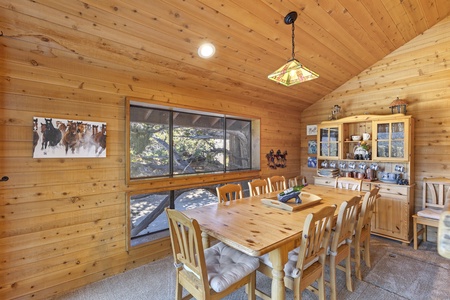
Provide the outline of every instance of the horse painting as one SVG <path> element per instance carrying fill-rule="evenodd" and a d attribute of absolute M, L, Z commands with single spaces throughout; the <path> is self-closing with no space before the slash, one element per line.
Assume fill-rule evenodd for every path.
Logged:
<path fill-rule="evenodd" d="M 33 157 L 38 158 L 54 158 L 58 157 L 62 158 L 93 157 L 106 157 L 106 123 L 74 120 L 68 120 L 58 119 L 33 117 Z M 43 143 L 41 147 L 35 147 L 39 142 Z M 47 153 L 49 146 L 53 149 Z"/>

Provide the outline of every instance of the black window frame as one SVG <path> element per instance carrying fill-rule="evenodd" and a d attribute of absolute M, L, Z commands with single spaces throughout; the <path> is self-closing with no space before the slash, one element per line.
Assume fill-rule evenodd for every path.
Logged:
<path fill-rule="evenodd" d="M 253 142 L 252 125 L 253 119 L 244 117 L 229 116 L 224 114 L 213 113 L 197 110 L 190 110 L 173 107 L 168 108 L 155 105 L 148 105 L 130 100 L 129 105 L 129 111 L 133 108 L 153 109 L 169 113 L 169 161 L 169 173 L 162 175 L 155 175 L 132 177 L 131 174 L 131 162 L 127 165 L 128 171 L 127 179 L 131 182 L 142 180 L 166 178 L 173 178 L 192 175 L 199 175 L 216 174 L 254 170 L 252 152 Z M 219 170 L 200 172 L 178 174 L 174 174 L 173 142 L 174 140 L 173 132 L 174 126 L 173 117 L 174 113 L 190 114 L 200 116 L 221 118 L 223 125 L 223 169 Z M 248 122 L 249 129 L 248 160 L 248 167 L 236 168 L 229 169 L 227 161 L 227 122 L 231 121 Z M 130 125 L 133 121 L 129 112 L 127 121 L 128 122 L 127 133 L 128 145 L 131 145 L 131 127 Z M 131 161 L 131 146 L 126 149 L 128 153 L 128 160 Z"/>

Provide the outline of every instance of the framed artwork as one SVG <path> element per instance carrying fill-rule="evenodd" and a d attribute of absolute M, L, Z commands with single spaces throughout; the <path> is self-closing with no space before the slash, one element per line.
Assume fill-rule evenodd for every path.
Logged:
<path fill-rule="evenodd" d="M 309 168 L 316 168 L 317 166 L 317 158 L 315 157 L 308 157 L 308 159 L 307 164 Z"/>
<path fill-rule="evenodd" d="M 308 141 L 308 154 L 317 154 L 317 141 L 313 140 L 309 140 L 311 141 Z"/>
<path fill-rule="evenodd" d="M 307 125 L 306 129 L 307 133 L 307 135 L 317 135 L 317 125 Z"/>
<path fill-rule="evenodd" d="M 57 119 L 42 117 L 33 117 L 33 158 L 73 158 L 106 157 L 106 123 L 102 122 Z"/>

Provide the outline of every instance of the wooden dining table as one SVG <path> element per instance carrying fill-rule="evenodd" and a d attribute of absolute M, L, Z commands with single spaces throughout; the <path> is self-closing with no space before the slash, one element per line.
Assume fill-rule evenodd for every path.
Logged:
<path fill-rule="evenodd" d="M 301 190 L 323 198 L 317 204 L 299 210 L 291 211 L 269 206 L 263 203 L 261 199 L 276 199 L 276 192 L 234 200 L 223 203 L 215 203 L 192 209 L 183 211 L 186 216 L 197 220 L 201 228 L 204 246 L 208 247 L 208 236 L 213 237 L 238 250 L 251 256 L 260 256 L 268 253 L 273 269 L 271 299 L 285 299 L 284 274 L 284 266 L 288 260 L 288 252 L 300 245 L 300 239 L 306 217 L 309 213 L 317 211 L 326 206 L 336 204 L 337 206 L 355 196 L 364 194 L 364 192 L 341 189 L 323 186 L 308 185 Z M 339 209 L 335 213 L 336 218 Z"/>

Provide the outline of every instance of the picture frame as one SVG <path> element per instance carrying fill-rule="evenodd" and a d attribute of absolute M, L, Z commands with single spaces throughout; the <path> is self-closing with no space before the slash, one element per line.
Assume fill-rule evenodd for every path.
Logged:
<path fill-rule="evenodd" d="M 317 158 L 315 157 L 308 157 L 307 166 L 310 168 L 316 168 L 317 166 Z"/>
<path fill-rule="evenodd" d="M 317 125 L 307 125 L 306 128 L 306 133 L 308 136 L 313 135 L 317 135 Z"/>
<path fill-rule="evenodd" d="M 33 158 L 106 158 L 106 122 L 96 121 L 91 121 L 67 119 L 58 119 L 50 117 L 35 117 L 33 119 L 33 139 L 32 152 Z"/>
<path fill-rule="evenodd" d="M 317 141 L 315 140 L 309 140 L 308 143 L 308 154 L 317 154 Z"/>

